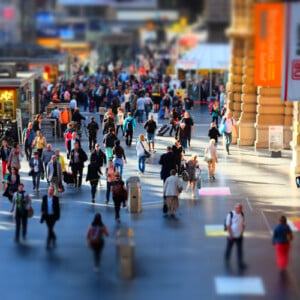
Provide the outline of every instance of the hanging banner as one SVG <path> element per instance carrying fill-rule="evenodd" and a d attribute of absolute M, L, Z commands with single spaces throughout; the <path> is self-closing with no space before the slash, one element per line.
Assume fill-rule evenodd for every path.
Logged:
<path fill-rule="evenodd" d="M 284 4 L 282 3 L 260 3 L 255 5 L 255 86 L 272 86 L 277 87 L 281 86 L 282 66 L 282 53 L 284 18 L 283 20 Z"/>
<path fill-rule="evenodd" d="M 300 27 L 300 3 L 286 3 L 285 16 L 285 33 L 284 50 L 283 61 L 282 84 L 282 92 L 281 96 L 282 100 L 287 101 L 300 101 L 300 37 L 299 33 Z"/>

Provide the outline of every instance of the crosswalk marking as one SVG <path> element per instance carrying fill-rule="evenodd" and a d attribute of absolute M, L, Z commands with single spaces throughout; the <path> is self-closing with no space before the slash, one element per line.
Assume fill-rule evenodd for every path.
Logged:
<path fill-rule="evenodd" d="M 215 280 L 215 285 L 216 293 L 219 295 L 254 295 L 261 296 L 265 295 L 265 289 L 261 278 L 259 277 L 243 277 L 245 278 L 237 277 L 216 277 Z"/>
<path fill-rule="evenodd" d="M 200 196 L 209 196 L 226 195 L 231 195 L 230 188 L 228 187 L 209 187 L 205 188 L 202 188 L 198 190 L 199 197 Z"/>

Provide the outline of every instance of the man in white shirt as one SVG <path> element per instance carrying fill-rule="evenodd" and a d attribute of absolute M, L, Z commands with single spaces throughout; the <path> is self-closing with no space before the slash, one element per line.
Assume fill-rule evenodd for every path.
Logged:
<path fill-rule="evenodd" d="M 240 271 L 245 270 L 246 266 L 243 260 L 243 234 L 245 230 L 245 220 L 243 212 L 242 204 L 238 202 L 235 206 L 233 211 L 229 212 L 226 218 L 225 224 L 226 224 L 228 234 L 227 239 L 227 244 L 225 252 L 225 264 L 228 269 L 229 266 L 229 262 L 233 245 L 236 243 L 237 247 L 237 252 L 238 266 Z"/>
<path fill-rule="evenodd" d="M 71 112 L 72 117 L 75 110 L 77 107 L 77 100 L 73 97 L 75 96 L 73 96 L 69 103 L 69 107 L 71 111 Z"/>

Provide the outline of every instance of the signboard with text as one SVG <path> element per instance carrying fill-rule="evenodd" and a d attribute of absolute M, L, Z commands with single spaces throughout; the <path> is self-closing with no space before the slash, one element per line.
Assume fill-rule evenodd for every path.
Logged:
<path fill-rule="evenodd" d="M 287 100 L 294 101 L 300 101 L 300 34 L 299 36 L 300 29 L 300 3 L 286 3 L 285 16 L 286 23 L 285 26 L 285 33 L 284 52 L 283 61 L 282 84 L 282 91 L 281 96 L 282 100 L 287 101 Z"/>
<path fill-rule="evenodd" d="M 284 3 L 260 3 L 255 5 L 255 86 L 272 86 L 276 87 L 281 86 L 282 66 L 283 27 L 284 20 L 283 15 L 284 7 Z"/>

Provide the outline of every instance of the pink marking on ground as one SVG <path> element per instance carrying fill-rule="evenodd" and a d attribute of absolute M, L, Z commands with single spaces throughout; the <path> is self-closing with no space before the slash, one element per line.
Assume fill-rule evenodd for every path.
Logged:
<path fill-rule="evenodd" d="M 198 191 L 199 195 L 207 196 L 216 195 L 231 195 L 230 188 L 228 187 L 219 187 L 215 188 L 203 188 L 199 190 Z"/>

